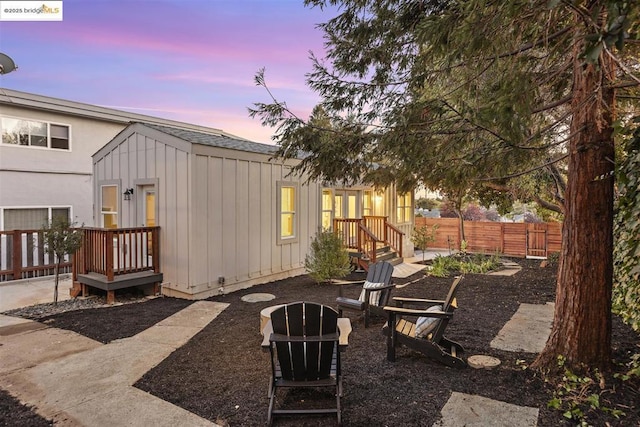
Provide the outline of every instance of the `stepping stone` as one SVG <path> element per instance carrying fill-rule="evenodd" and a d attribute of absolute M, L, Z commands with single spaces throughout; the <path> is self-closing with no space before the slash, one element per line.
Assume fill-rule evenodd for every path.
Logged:
<path fill-rule="evenodd" d="M 275 299 L 275 295 L 267 293 L 251 293 L 253 294 L 248 294 L 242 297 L 241 298 L 242 301 L 251 303 L 262 302 L 270 301 L 274 299 Z"/>
<path fill-rule="evenodd" d="M 493 348 L 507 351 L 537 353 L 542 351 L 550 334 L 554 315 L 554 303 L 540 304 L 527 304 L 523 303 L 512 317 L 503 327 L 489 345 Z"/>
<path fill-rule="evenodd" d="M 467 358 L 467 362 L 470 367 L 477 369 L 492 369 L 500 365 L 501 361 L 494 357 L 483 355 L 474 355 Z"/>
<path fill-rule="evenodd" d="M 433 427 L 511 427 L 515 426 L 524 427 L 537 427 L 538 408 L 524 407 L 486 398 L 481 396 L 453 392 L 451 396 L 441 411 L 442 419 L 433 424 Z"/>

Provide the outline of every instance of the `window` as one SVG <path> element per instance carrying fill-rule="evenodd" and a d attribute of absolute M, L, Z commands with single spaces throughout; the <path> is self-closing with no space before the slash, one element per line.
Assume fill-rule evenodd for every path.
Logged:
<path fill-rule="evenodd" d="M 411 193 L 406 193 L 397 196 L 397 219 L 396 217 L 398 223 L 406 223 L 411 221 Z"/>
<path fill-rule="evenodd" d="M 118 224 L 118 186 L 114 185 L 103 185 L 101 188 L 101 208 L 102 228 L 117 228 Z"/>
<path fill-rule="evenodd" d="M 3 117 L 0 122 L 1 134 L 1 142 L 5 144 L 66 150 L 70 150 L 69 135 L 69 126 L 48 123 L 44 122 Z"/>
<path fill-rule="evenodd" d="M 279 244 L 286 243 L 292 243 L 297 241 L 297 217 L 296 213 L 297 201 L 297 185 L 293 183 L 278 182 L 278 198 L 277 203 L 279 212 L 278 213 L 278 222 L 277 227 Z"/>
<path fill-rule="evenodd" d="M 374 193 L 370 190 L 365 190 L 363 193 L 363 216 L 372 216 L 373 214 L 373 197 L 372 193 Z"/>
<path fill-rule="evenodd" d="M 383 193 L 380 191 L 368 190 L 363 191 L 363 216 L 385 216 L 384 201 Z"/>
<path fill-rule="evenodd" d="M 324 189 L 322 192 L 322 204 L 321 221 L 321 225 L 324 230 L 329 230 L 332 228 L 332 224 L 333 202 L 332 191 L 328 189 Z"/>
<path fill-rule="evenodd" d="M 3 222 L 5 231 L 16 230 L 36 230 L 40 229 L 44 226 L 49 224 L 54 217 L 63 217 L 70 221 L 70 213 L 71 209 L 68 207 L 57 207 L 53 208 L 43 207 L 35 208 L 7 208 L 3 209 Z"/>

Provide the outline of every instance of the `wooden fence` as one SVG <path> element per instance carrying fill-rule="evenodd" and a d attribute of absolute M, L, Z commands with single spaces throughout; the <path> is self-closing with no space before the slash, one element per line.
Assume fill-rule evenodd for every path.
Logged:
<path fill-rule="evenodd" d="M 551 253 L 560 252 L 562 239 L 561 232 L 561 223 L 513 223 L 482 221 L 464 221 L 464 228 L 468 251 L 478 253 L 500 253 L 506 255 L 518 257 L 546 258 Z M 415 227 L 425 226 L 429 228 L 437 224 L 436 240 L 428 246 L 432 248 L 458 250 L 461 244 L 460 226 L 458 218 L 433 218 L 415 217 Z"/>
<path fill-rule="evenodd" d="M 0 282 L 12 280 L 24 279 L 52 275 L 55 273 L 55 258 L 53 254 L 45 249 L 43 235 L 41 230 L 15 230 L 11 231 L 0 231 Z M 61 264 L 60 273 L 66 273 L 71 272 L 71 260 L 68 255 Z"/>

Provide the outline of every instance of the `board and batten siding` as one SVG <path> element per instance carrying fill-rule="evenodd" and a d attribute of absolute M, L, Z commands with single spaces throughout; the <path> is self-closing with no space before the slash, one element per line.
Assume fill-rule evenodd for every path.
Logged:
<path fill-rule="evenodd" d="M 308 186 L 297 182 L 297 240 L 293 243 L 279 244 L 276 228 L 277 217 L 277 182 L 295 182 L 286 176 L 289 170 L 287 166 L 262 159 L 238 158 L 198 155 L 194 155 L 193 201 L 192 250 L 189 261 L 194 294 L 209 296 L 303 273 L 304 259 L 318 223 L 318 211 L 319 187 L 315 185 Z M 219 278 L 224 278 L 224 283 L 219 283 Z"/>
<path fill-rule="evenodd" d="M 106 182 L 119 184 L 119 227 L 139 226 L 137 209 L 142 205 L 134 200 L 142 195 L 137 191 L 131 201 L 123 201 L 123 190 L 152 181 L 156 183 L 157 224 L 161 229 L 161 271 L 164 277 L 162 289 L 164 295 L 193 299 L 204 298 L 304 273 L 304 259 L 319 223 L 320 185 L 303 185 L 303 180 L 287 177 L 291 164 L 269 161 L 269 155 L 194 144 L 140 125 L 133 125 L 115 138 L 94 156 L 94 195 L 96 223 L 100 224 L 100 185 Z M 297 239 L 292 243 L 278 244 L 277 227 L 277 182 L 289 182 L 297 184 Z"/>

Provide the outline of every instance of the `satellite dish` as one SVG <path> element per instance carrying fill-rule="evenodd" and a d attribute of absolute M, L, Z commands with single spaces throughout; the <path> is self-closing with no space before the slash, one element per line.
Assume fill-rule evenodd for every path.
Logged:
<path fill-rule="evenodd" d="M 11 72 L 18 68 L 17 67 L 14 61 L 8 56 L 2 53 L 0 53 L 0 75 L 6 74 Z"/>

